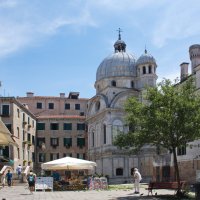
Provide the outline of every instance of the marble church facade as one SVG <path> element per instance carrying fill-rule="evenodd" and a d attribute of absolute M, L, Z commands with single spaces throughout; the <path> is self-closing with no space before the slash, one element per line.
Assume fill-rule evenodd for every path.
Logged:
<path fill-rule="evenodd" d="M 114 138 L 120 131 L 127 133 L 129 128 L 125 123 L 124 118 L 125 114 L 123 109 L 126 99 L 133 95 L 140 101 L 142 101 L 142 93 L 146 86 L 155 86 L 157 77 L 156 72 L 157 65 L 155 59 L 145 50 L 144 54 L 137 59 L 130 53 L 126 53 L 126 43 L 121 39 L 121 35 L 119 31 L 119 36 L 114 45 L 114 53 L 104 59 L 99 66 L 97 70 L 95 83 L 96 95 L 88 101 L 87 110 L 87 116 L 86 121 L 88 125 L 88 158 L 98 163 L 96 171 L 99 174 L 108 175 L 111 183 L 124 182 L 129 182 L 132 178 L 132 172 L 134 167 L 137 167 L 143 174 L 143 180 L 149 180 L 153 174 L 152 162 L 153 162 L 154 149 L 148 147 L 144 147 L 141 155 L 130 155 L 126 150 L 122 150 L 113 145 Z"/>

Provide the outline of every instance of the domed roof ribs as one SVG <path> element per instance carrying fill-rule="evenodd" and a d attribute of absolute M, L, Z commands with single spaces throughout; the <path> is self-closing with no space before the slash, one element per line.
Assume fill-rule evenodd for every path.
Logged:
<path fill-rule="evenodd" d="M 126 50 L 126 45 L 124 41 L 122 40 L 121 39 L 121 34 L 122 30 L 120 28 L 116 31 L 118 31 L 118 39 L 115 43 L 114 45 L 115 51 L 115 53 L 121 52 L 125 52 Z"/>

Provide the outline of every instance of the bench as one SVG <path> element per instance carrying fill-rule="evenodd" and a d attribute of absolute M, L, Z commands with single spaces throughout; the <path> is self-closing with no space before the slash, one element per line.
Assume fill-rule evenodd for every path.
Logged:
<path fill-rule="evenodd" d="M 148 196 L 151 191 L 152 196 L 153 194 L 152 190 L 155 189 L 172 189 L 176 191 L 177 193 L 178 187 L 178 182 L 150 182 L 147 189 L 148 191 Z M 186 183 L 185 181 L 181 181 L 181 190 L 185 188 Z"/>

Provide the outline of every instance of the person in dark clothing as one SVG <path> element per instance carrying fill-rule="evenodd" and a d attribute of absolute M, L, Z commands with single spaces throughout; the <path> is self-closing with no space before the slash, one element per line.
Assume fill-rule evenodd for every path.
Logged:
<path fill-rule="evenodd" d="M 11 186 L 12 182 L 12 173 L 10 171 L 9 169 L 6 175 L 6 179 L 7 179 L 8 186 Z"/>

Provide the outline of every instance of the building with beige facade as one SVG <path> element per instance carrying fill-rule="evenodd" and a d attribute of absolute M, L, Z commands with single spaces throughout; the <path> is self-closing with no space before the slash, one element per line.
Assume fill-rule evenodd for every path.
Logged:
<path fill-rule="evenodd" d="M 7 161 L 11 160 L 14 162 L 7 163 L 8 164 L 13 166 L 14 171 L 18 165 L 21 164 L 24 168 L 29 165 L 29 166 L 33 167 L 34 166 L 35 156 L 35 145 L 36 123 L 36 118 L 29 110 L 25 104 L 21 104 L 16 98 L 12 97 L 0 97 L 0 108 L 1 118 L 4 123 L 12 135 L 13 140 L 15 141 L 16 145 L 3 146 L 2 145 L 0 150 L 2 155 L 5 160 L 3 164 L 6 164 L 7 159 Z"/>
<path fill-rule="evenodd" d="M 40 96 L 34 96 L 34 93 L 28 92 L 26 97 L 19 97 L 18 100 L 22 103 L 28 104 L 29 109 L 37 118 L 37 128 L 36 151 L 36 165 L 35 170 L 39 172 L 41 171 L 41 163 L 46 162 L 67 156 L 78 158 L 87 159 L 87 134 L 85 120 L 86 106 L 88 99 L 79 98 L 79 93 L 75 92 L 71 92 L 67 97 L 64 93 L 60 93 L 60 97 Z"/>

